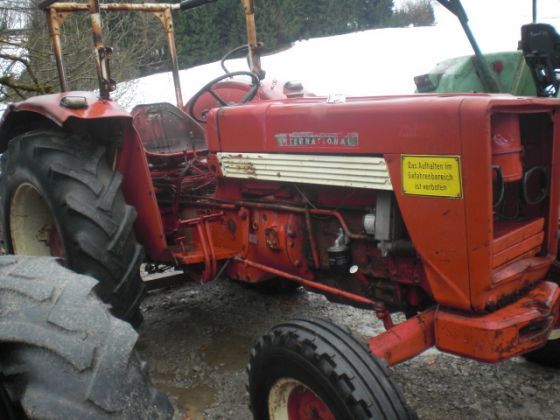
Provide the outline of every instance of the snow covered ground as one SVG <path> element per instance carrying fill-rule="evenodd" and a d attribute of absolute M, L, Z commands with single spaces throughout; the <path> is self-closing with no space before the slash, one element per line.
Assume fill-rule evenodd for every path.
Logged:
<path fill-rule="evenodd" d="M 267 80 L 300 80 L 308 90 L 320 95 L 336 94 L 351 95 L 403 94 L 414 91 L 413 76 L 427 72 L 438 62 L 447 58 L 472 54 L 472 50 L 455 16 L 435 1 L 436 25 L 429 27 L 420 27 L 372 30 L 325 38 L 319 38 L 297 42 L 289 49 L 273 55 L 263 57 L 262 66 L 267 72 Z M 483 52 L 493 52 L 517 49 L 521 25 L 531 21 L 532 11 L 531 0 L 462 0 L 470 20 L 470 24 Z M 130 108 L 136 104 L 165 101 L 174 103 L 174 94 L 171 74 L 161 73 L 119 85 L 119 100 L 124 107 Z M 212 63 L 181 71 L 183 98 L 188 98 L 209 80 L 224 73 L 218 63 Z M 560 0 L 539 0 L 539 21 L 560 25 Z M 246 60 L 241 59 L 231 61 L 230 70 L 246 70 Z M 404 0 L 396 0 L 396 6 Z"/>

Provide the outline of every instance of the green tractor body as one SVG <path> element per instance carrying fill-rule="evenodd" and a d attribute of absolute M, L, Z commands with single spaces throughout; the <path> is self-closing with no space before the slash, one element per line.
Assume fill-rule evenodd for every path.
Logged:
<path fill-rule="evenodd" d="M 468 17 L 460 0 L 438 0 L 439 3 L 453 13 L 458 19 L 473 50 L 474 55 L 451 58 L 438 63 L 429 73 L 415 77 L 416 93 L 507 93 L 517 96 L 559 97 L 560 91 L 560 37 L 555 28 L 548 24 L 536 23 L 537 11 L 537 1 L 533 0 L 533 23 L 521 26 L 521 38 L 517 51 L 510 51 L 486 54 L 482 53 L 468 23 Z"/>
<path fill-rule="evenodd" d="M 473 93 L 486 91 L 475 65 L 476 55 L 450 58 L 439 63 L 428 73 L 414 78 L 417 93 Z M 482 55 L 488 64 L 491 72 L 500 88 L 500 92 L 507 93 L 517 96 L 536 96 L 537 92 L 533 79 L 521 51 L 510 51 Z"/>

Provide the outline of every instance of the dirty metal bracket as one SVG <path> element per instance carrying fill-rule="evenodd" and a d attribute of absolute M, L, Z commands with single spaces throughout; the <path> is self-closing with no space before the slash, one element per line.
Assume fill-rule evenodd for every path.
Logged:
<path fill-rule="evenodd" d="M 260 80 L 265 79 L 266 72 L 261 67 L 260 54 L 261 56 L 262 43 L 257 42 L 254 5 L 253 0 L 241 0 L 245 13 L 247 34 L 249 50 L 248 58 L 250 70 L 257 75 Z"/>
<path fill-rule="evenodd" d="M 180 220 L 178 224 L 182 227 L 194 227 L 196 228 L 202 251 L 204 260 L 204 269 L 202 274 L 200 277 L 200 282 L 205 283 L 217 277 L 217 272 L 218 274 L 216 251 L 213 241 L 210 229 L 210 223 L 220 219 L 223 217 L 223 212 L 215 213 L 216 214 L 204 215 L 196 218 L 185 220 Z"/>

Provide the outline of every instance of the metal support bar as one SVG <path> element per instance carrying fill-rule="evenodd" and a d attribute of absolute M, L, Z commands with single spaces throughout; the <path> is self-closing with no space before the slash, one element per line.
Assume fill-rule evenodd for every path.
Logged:
<path fill-rule="evenodd" d="M 407 360 L 419 354 L 435 345 L 435 321 L 436 309 L 433 308 L 415 316 L 400 324 L 393 326 L 385 332 L 370 339 L 368 345 L 374 355 L 385 360 L 391 366 Z"/>
<path fill-rule="evenodd" d="M 179 10 L 179 4 L 159 3 L 132 3 L 134 4 L 126 3 L 104 3 L 99 5 L 99 9 L 106 11 L 127 11 L 150 12 L 163 12 L 168 9 L 175 10 Z M 88 5 L 89 4 L 73 2 L 66 2 L 60 3 L 53 2 L 46 8 L 54 9 L 59 12 L 86 12 L 89 10 Z"/>
<path fill-rule="evenodd" d="M 58 72 L 60 89 L 63 92 L 69 91 L 62 54 L 61 39 L 60 37 L 61 33 L 60 27 L 61 25 L 61 21 L 55 9 L 51 9 L 47 10 L 47 18 L 49 30 L 57 68 Z"/>
<path fill-rule="evenodd" d="M 311 246 L 311 250 L 314 268 L 319 269 L 320 267 L 320 263 L 319 256 L 316 243 L 314 238 L 313 229 L 309 212 L 306 212 L 305 215 L 306 228 L 309 239 L 309 242 Z"/>
<path fill-rule="evenodd" d="M 298 276 L 258 263 L 239 257 L 235 257 L 234 261 L 245 264 L 249 266 L 295 282 L 301 285 L 309 288 L 345 298 L 358 303 L 368 305 L 377 312 L 382 312 L 386 309 L 382 303 L 373 301 L 360 295 L 352 293 L 317 282 L 308 280 L 302 277 Z"/>
<path fill-rule="evenodd" d="M 256 29 L 254 6 L 253 0 L 241 0 L 245 12 L 247 35 L 249 50 L 248 58 L 249 60 L 249 65 L 251 72 L 255 73 L 261 80 L 265 78 L 265 71 L 262 71 L 260 59 L 260 50 L 262 46 L 257 40 Z"/>
<path fill-rule="evenodd" d="M 174 28 L 171 8 L 168 8 L 163 11 L 154 12 L 154 15 L 161 21 L 167 36 L 167 40 L 172 70 L 177 107 L 182 110 L 183 106 L 182 90 L 180 83 L 179 68 L 174 33 Z"/>
<path fill-rule="evenodd" d="M 481 82 L 486 92 L 492 93 L 501 92 L 499 82 L 494 78 L 488 65 L 468 24 L 468 17 L 462 5 L 460 0 L 438 0 L 439 3 L 453 13 L 458 19 L 473 49 L 476 58 L 474 63 L 480 77 Z"/>
<path fill-rule="evenodd" d="M 166 32 L 176 96 L 177 107 L 183 109 L 183 100 L 181 90 L 172 16 L 172 10 L 179 10 L 179 4 L 159 3 L 130 4 L 124 3 L 108 3 L 100 4 L 99 0 L 90 0 L 86 3 L 67 2 L 61 3 L 49 0 L 40 3 L 39 7 L 47 11 L 49 28 L 58 71 L 61 91 L 68 91 L 69 89 L 62 56 L 62 50 L 60 40 L 61 28 L 65 15 L 77 12 L 89 12 L 92 28 L 95 49 L 96 67 L 99 83 L 100 97 L 106 100 L 110 99 L 110 92 L 116 89 L 116 83 L 111 79 L 109 63 L 113 51 L 103 45 L 101 19 L 100 11 L 117 12 L 145 12 L 154 14 L 161 22 Z"/>
<path fill-rule="evenodd" d="M 38 3 L 37 7 L 42 10 L 44 10 L 48 8 L 51 5 L 57 1 L 58 0 L 45 0 Z"/>
<path fill-rule="evenodd" d="M 185 220 L 179 220 L 179 227 L 194 227 L 196 228 L 202 253 L 204 260 L 204 269 L 202 274 L 199 279 L 202 284 L 215 278 L 218 273 L 216 251 L 213 240 L 212 233 L 210 229 L 210 223 L 221 218 L 224 214 L 222 212 L 218 213 L 207 215 Z"/>
<path fill-rule="evenodd" d="M 109 61 L 113 50 L 104 46 L 102 36 L 102 29 L 99 0 L 88 0 L 87 4 L 92 28 L 96 62 L 96 66 L 99 84 L 100 98 L 106 100 L 110 100 L 110 92 L 115 89 L 115 82 L 110 77 L 110 72 Z"/>
<path fill-rule="evenodd" d="M 278 204 L 270 204 L 262 202 L 242 201 L 228 202 L 230 201 L 209 197 L 204 197 L 203 200 L 211 201 L 220 204 L 211 204 L 211 206 L 215 206 L 226 209 L 230 209 L 243 207 L 272 210 L 283 211 L 303 214 L 307 213 L 316 215 L 329 216 L 337 219 L 345 233 L 350 239 L 359 240 L 368 240 L 372 238 L 364 234 L 355 233 L 350 230 L 344 218 L 339 211 L 326 209 L 310 209 L 288 205 Z M 203 197 L 190 195 L 184 195 L 185 198 L 199 199 Z M 191 204 L 206 206 L 205 202 L 199 201 Z"/>
<path fill-rule="evenodd" d="M 532 23 L 536 23 L 537 19 L 537 0 L 533 0 L 532 3 Z"/>

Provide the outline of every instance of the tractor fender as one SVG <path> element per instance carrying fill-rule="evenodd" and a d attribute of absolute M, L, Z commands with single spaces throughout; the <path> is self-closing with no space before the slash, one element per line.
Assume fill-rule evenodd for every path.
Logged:
<path fill-rule="evenodd" d="M 135 226 L 136 238 L 144 247 L 151 261 L 166 262 L 172 259 L 166 243 L 163 226 L 155 193 L 142 142 L 133 126 L 131 115 L 114 102 L 100 99 L 90 92 L 74 91 L 34 97 L 12 105 L 6 110 L 0 124 L 0 154 L 6 152 L 10 139 L 25 132 L 40 128 L 58 128 L 79 134 L 89 133 L 94 141 L 115 142 L 119 144 L 117 159 L 110 158 L 115 162 L 114 168 L 122 174 L 121 188 L 127 203 L 136 209 L 137 215 Z M 60 104 L 64 97 L 85 97 L 88 107 L 73 108 Z"/>
<path fill-rule="evenodd" d="M 87 121 L 111 118 L 118 118 L 131 119 L 130 114 L 111 101 L 98 99 L 92 92 L 73 91 L 33 97 L 21 102 L 10 105 L 4 114 L 0 124 L 0 154 L 7 149 L 9 139 L 30 129 L 30 128 L 56 126 L 63 128 L 73 120 Z M 86 106 L 79 108 L 72 108 L 62 104 L 63 98 L 85 98 Z"/>

